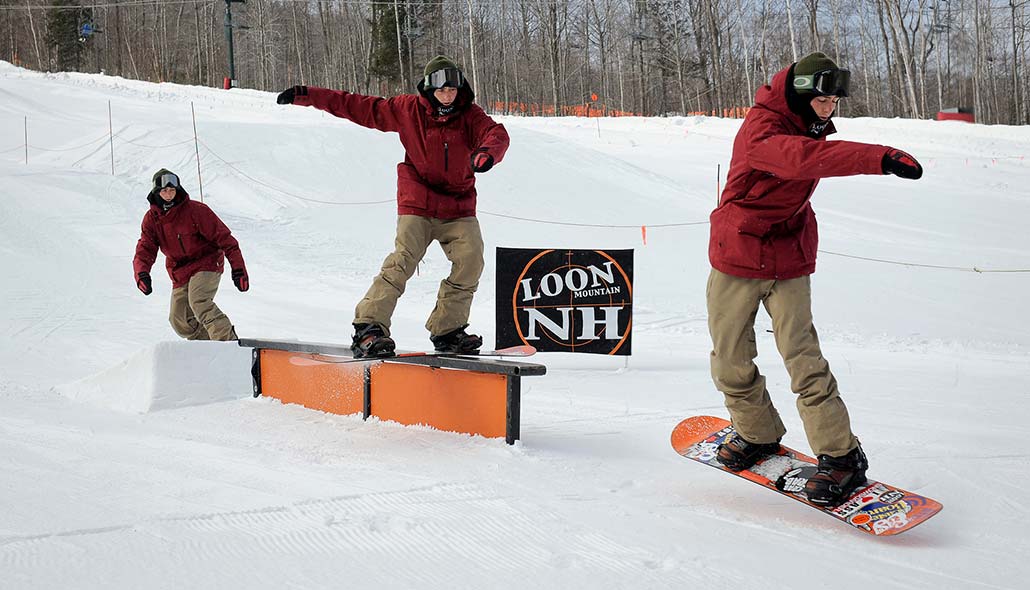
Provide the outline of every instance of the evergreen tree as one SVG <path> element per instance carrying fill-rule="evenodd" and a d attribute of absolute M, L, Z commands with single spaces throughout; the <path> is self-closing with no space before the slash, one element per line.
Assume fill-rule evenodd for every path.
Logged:
<path fill-rule="evenodd" d="M 407 55 L 407 42 L 405 37 L 401 37 L 402 46 L 398 48 L 398 17 L 403 25 L 406 14 L 403 5 L 380 3 L 374 3 L 372 9 L 371 33 L 372 39 L 372 50 L 369 70 L 370 74 L 397 87 L 401 86 L 401 72 L 400 55 Z"/>
<path fill-rule="evenodd" d="M 92 10 L 81 6 L 77 0 L 52 0 L 51 7 L 47 12 L 47 42 L 53 50 L 53 59 L 51 65 L 59 71 L 75 71 L 79 69 L 82 54 L 92 41 L 92 36 L 80 36 L 80 29 L 83 24 L 92 22 Z"/>

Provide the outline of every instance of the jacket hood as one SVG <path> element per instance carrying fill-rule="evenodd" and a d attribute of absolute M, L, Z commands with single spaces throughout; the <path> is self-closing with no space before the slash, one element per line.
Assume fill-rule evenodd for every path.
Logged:
<path fill-rule="evenodd" d="M 770 83 L 758 89 L 755 99 L 755 107 L 771 111 L 786 119 L 802 133 L 811 137 L 819 137 L 835 133 L 835 128 L 831 119 L 824 121 L 819 120 L 805 98 L 797 95 L 789 82 L 793 79 L 793 64 L 775 74 Z"/>
<path fill-rule="evenodd" d="M 155 187 L 150 192 L 147 196 L 148 201 L 152 207 L 160 211 L 164 210 L 164 200 L 159 196 L 160 189 Z M 174 207 L 180 205 L 184 202 L 190 200 L 188 193 L 182 187 L 176 187 L 176 196 L 173 200 Z"/>

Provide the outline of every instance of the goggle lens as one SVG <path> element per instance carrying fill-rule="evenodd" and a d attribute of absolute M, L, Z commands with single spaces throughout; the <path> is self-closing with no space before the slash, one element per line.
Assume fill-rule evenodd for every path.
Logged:
<path fill-rule="evenodd" d="M 446 87 L 460 88 L 464 82 L 464 78 L 460 70 L 452 68 L 447 68 L 433 72 L 425 77 L 424 86 L 428 89 L 438 89 Z"/>
<path fill-rule="evenodd" d="M 850 71 L 845 69 L 836 69 L 817 72 L 808 76 L 795 76 L 794 85 L 796 91 L 808 91 L 821 96 L 832 96 L 845 97 L 849 96 Z"/>
<path fill-rule="evenodd" d="M 170 173 L 166 173 L 161 175 L 158 180 L 158 187 L 163 189 L 169 187 L 179 188 L 180 186 L 179 178 L 174 174 Z"/>

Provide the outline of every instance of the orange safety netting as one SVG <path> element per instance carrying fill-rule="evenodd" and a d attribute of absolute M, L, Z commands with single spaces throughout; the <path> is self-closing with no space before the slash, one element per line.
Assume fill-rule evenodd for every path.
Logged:
<path fill-rule="evenodd" d="M 555 105 L 532 103 L 494 101 L 491 105 L 492 111 L 510 114 L 518 114 L 532 116 L 567 116 L 590 117 L 613 117 L 642 116 L 642 113 L 614 109 L 587 103 L 574 105 L 562 105 L 556 109 Z"/>
<path fill-rule="evenodd" d="M 548 104 L 496 101 L 490 105 L 493 112 L 500 113 L 533 116 L 566 116 L 589 117 L 612 117 L 645 116 L 638 112 L 620 110 L 588 103 L 573 105 L 564 105 L 557 108 L 553 105 Z M 720 111 L 692 111 L 687 113 L 688 116 L 720 116 L 726 118 L 744 118 L 752 107 L 733 107 L 724 109 Z"/>
<path fill-rule="evenodd" d="M 691 111 L 686 114 L 689 116 L 720 116 L 724 118 L 745 118 L 752 107 L 732 107 L 722 109 L 721 114 L 717 110 L 701 111 Z"/>

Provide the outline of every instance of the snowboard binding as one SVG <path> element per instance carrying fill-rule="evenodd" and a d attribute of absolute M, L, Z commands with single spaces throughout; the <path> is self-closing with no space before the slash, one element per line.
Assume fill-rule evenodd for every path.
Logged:
<path fill-rule="evenodd" d="M 468 334 L 465 330 L 466 326 L 462 327 L 448 333 L 439 336 L 431 335 L 430 339 L 433 344 L 436 351 L 440 353 L 467 354 L 476 354 L 483 344 L 483 340 L 481 336 L 472 334 Z"/>
<path fill-rule="evenodd" d="M 837 506 L 853 494 L 856 489 L 866 483 L 866 471 L 868 467 L 868 461 L 860 445 L 842 457 L 832 457 L 825 455 L 818 455 L 819 464 L 816 473 L 809 478 L 804 489 L 808 501 L 819 506 Z"/>
<path fill-rule="evenodd" d="M 396 345 L 393 339 L 386 335 L 382 327 L 376 324 L 354 324 L 355 331 L 351 348 L 354 358 L 378 358 L 394 356 Z"/>
<path fill-rule="evenodd" d="M 768 443 L 751 443 L 735 432 L 726 441 L 719 445 L 716 457 L 718 462 L 733 471 L 742 471 L 751 467 L 760 460 L 765 457 L 779 453 L 780 449 L 779 441 Z"/>

